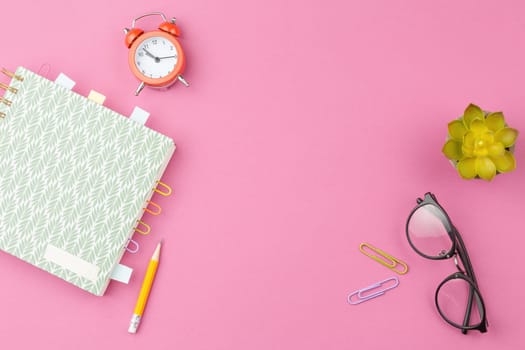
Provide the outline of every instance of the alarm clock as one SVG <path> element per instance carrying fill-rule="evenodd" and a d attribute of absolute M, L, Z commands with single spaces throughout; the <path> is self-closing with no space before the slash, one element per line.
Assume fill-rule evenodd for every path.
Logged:
<path fill-rule="evenodd" d="M 175 23 L 175 17 L 168 21 L 163 13 L 157 12 L 151 12 L 133 19 L 131 28 L 125 28 L 125 44 L 129 49 L 128 61 L 131 71 L 138 79 L 141 82 L 135 92 L 136 97 L 147 86 L 155 88 L 161 88 L 168 87 L 178 81 L 188 88 L 189 84 L 182 75 L 185 67 L 185 56 L 181 46 L 177 38 L 180 34 L 180 30 Z M 145 32 L 142 29 L 135 27 L 136 21 L 148 16 L 157 16 L 161 17 L 163 21 L 156 30 Z"/>

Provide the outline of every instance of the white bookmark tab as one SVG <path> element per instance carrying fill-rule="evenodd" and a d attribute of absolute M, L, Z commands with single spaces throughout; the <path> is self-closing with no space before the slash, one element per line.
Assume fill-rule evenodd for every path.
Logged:
<path fill-rule="evenodd" d="M 98 104 L 102 105 L 104 102 L 106 98 L 106 96 L 94 90 L 91 90 L 87 98 Z"/>
<path fill-rule="evenodd" d="M 76 82 L 69 78 L 69 77 L 62 73 L 61 72 L 55 80 L 55 83 L 69 90 L 70 90 L 75 86 Z"/>
<path fill-rule="evenodd" d="M 110 278 L 113 280 L 123 283 L 128 284 L 130 280 L 133 270 L 133 269 L 127 266 L 120 264 L 118 264 L 114 269 L 111 274 Z"/>
<path fill-rule="evenodd" d="M 147 121 L 150 114 L 150 113 L 144 110 L 139 107 L 135 107 L 133 111 L 130 116 L 130 119 L 140 124 L 145 125 L 146 121 Z"/>

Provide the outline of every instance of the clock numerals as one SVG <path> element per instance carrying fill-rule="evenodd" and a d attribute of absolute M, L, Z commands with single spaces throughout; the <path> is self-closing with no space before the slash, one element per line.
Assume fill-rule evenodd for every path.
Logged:
<path fill-rule="evenodd" d="M 153 79 L 162 79 L 173 73 L 177 64 L 179 59 L 177 49 L 174 43 L 166 38 L 158 36 L 160 37 L 152 37 L 145 40 L 141 43 L 138 46 L 135 53 L 135 66 L 140 73 L 145 77 Z"/>

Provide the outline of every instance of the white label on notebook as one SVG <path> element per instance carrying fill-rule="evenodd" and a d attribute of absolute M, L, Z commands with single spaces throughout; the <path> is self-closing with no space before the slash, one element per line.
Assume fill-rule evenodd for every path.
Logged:
<path fill-rule="evenodd" d="M 128 284 L 131 277 L 131 275 L 133 271 L 133 269 L 127 266 L 120 264 L 118 264 L 114 269 L 111 274 L 110 278 L 119 282 L 123 283 Z"/>
<path fill-rule="evenodd" d="M 55 83 L 69 90 L 71 90 L 74 86 L 76 84 L 75 81 L 74 81 L 64 74 L 62 73 L 61 72 L 55 80 Z"/>
<path fill-rule="evenodd" d="M 93 282 L 96 282 L 98 278 L 99 267 L 88 262 L 60 248 L 54 246 L 48 243 L 44 256 L 44 258 L 68 270 Z"/>
<path fill-rule="evenodd" d="M 150 114 L 150 113 L 144 110 L 139 107 L 135 107 L 131 115 L 130 114 L 130 119 L 143 125 L 145 124 Z"/>

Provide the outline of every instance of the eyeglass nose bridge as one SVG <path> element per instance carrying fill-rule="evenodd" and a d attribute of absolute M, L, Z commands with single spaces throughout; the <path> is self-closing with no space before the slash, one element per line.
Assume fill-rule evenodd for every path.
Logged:
<path fill-rule="evenodd" d="M 465 273 L 465 272 L 460 265 L 458 259 L 458 254 L 454 254 L 453 257 L 454 263 L 459 272 L 464 273 Z"/>

